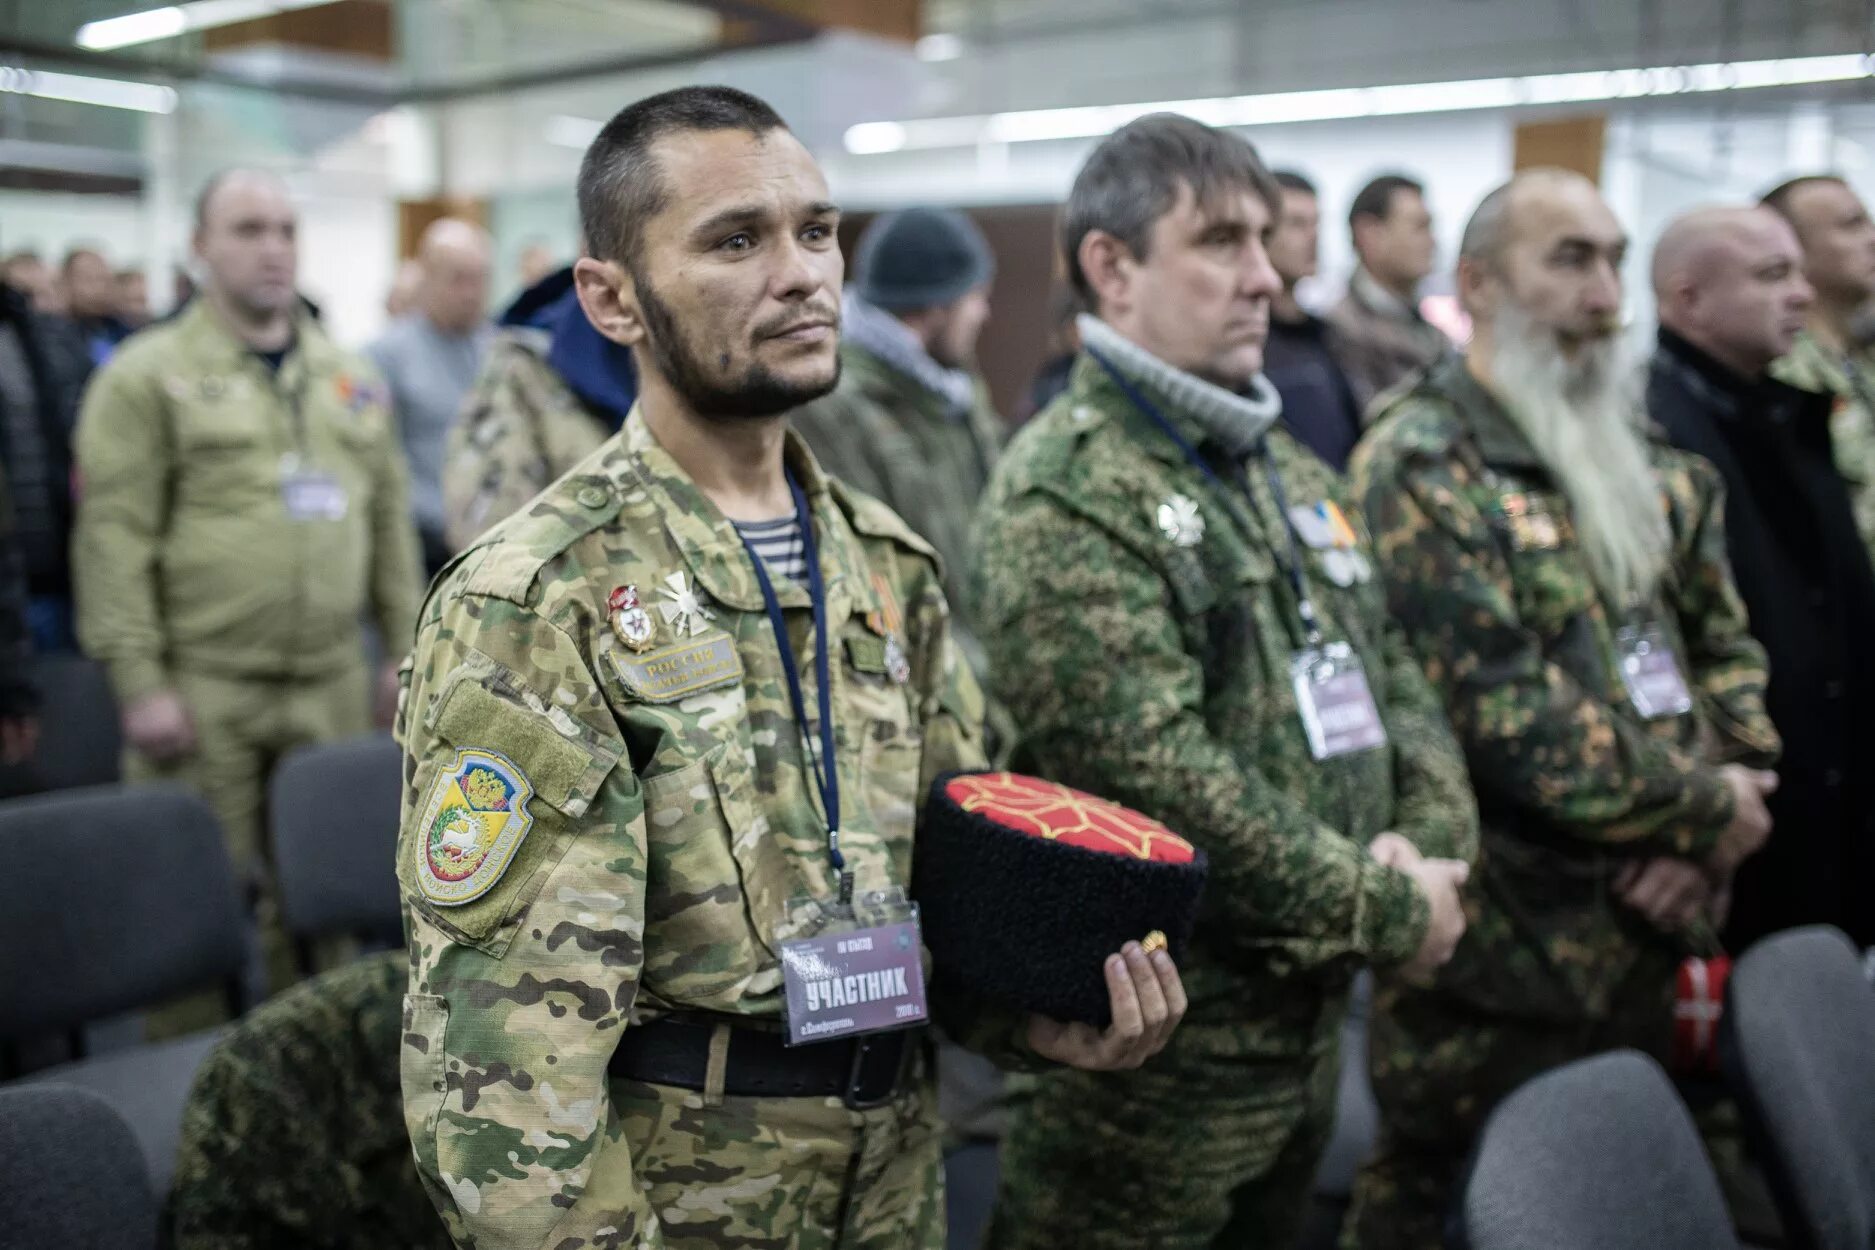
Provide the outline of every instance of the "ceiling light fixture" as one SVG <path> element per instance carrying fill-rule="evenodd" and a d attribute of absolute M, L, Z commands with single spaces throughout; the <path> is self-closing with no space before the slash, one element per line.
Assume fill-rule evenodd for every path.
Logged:
<path fill-rule="evenodd" d="M 1832 56 L 1597 71 L 1275 93 L 1132 104 L 1029 110 L 982 115 L 859 123 L 845 131 L 844 148 L 853 155 L 1104 136 L 1130 121 L 1154 112 L 1178 112 L 1215 126 L 1234 127 L 1602 101 L 1850 81 L 1870 76 L 1870 59 L 1858 53 Z"/>
<path fill-rule="evenodd" d="M 140 11 L 118 17 L 90 22 L 80 27 L 76 36 L 77 45 L 95 51 L 111 50 L 174 37 L 191 31 L 211 28 L 333 2 L 329 0 L 192 0 L 192 2 Z"/>
<path fill-rule="evenodd" d="M 39 71 L 0 65 L 0 93 L 21 94 L 40 98 L 159 114 L 172 113 L 177 106 L 179 94 L 172 88 L 161 84 Z"/>
<path fill-rule="evenodd" d="M 584 150 L 596 139 L 604 124 L 597 120 L 570 115 L 553 115 L 547 118 L 543 128 L 543 137 L 547 142 L 560 146 Z"/>
<path fill-rule="evenodd" d="M 960 58 L 967 49 L 963 39 L 956 35 L 945 33 L 935 33 L 919 38 L 914 45 L 914 53 L 919 60 L 926 62 L 942 62 Z"/>

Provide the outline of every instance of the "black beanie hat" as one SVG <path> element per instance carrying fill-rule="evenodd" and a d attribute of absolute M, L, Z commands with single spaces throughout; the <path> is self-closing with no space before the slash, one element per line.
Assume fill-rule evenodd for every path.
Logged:
<path fill-rule="evenodd" d="M 996 264 L 988 243 L 975 223 L 962 212 L 949 208 L 913 207 L 881 216 L 868 225 L 858 242 L 854 260 L 854 287 L 859 297 L 881 308 L 894 311 L 913 311 L 947 305 L 993 277 Z"/>

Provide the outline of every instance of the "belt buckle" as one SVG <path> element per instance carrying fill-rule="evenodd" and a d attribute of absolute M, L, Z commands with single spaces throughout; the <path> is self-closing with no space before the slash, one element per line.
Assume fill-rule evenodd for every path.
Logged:
<path fill-rule="evenodd" d="M 843 1103 L 848 1110 L 865 1111 L 885 1106 L 898 1095 L 913 1048 L 908 1042 L 910 1031 L 900 1031 L 868 1035 L 853 1039 L 851 1059 L 843 1093 Z M 864 1064 L 871 1055 L 888 1046 L 897 1047 L 897 1061 L 892 1066 L 892 1077 L 881 1092 L 862 1085 Z"/>

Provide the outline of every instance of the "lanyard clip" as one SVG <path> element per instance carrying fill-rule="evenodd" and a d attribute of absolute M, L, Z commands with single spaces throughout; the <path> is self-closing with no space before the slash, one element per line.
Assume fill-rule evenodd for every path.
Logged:
<path fill-rule="evenodd" d="M 1319 648 L 1324 640 L 1311 598 L 1304 596 L 1298 599 L 1298 614 L 1304 626 L 1309 646 Z"/>

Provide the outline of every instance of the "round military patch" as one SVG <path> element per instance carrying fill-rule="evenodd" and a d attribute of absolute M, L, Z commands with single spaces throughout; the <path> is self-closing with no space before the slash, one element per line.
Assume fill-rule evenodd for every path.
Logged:
<path fill-rule="evenodd" d="M 516 855 L 533 822 L 526 805 L 534 790 L 520 769 L 501 754 L 479 749 L 463 749 L 434 781 L 424 807 L 415 848 L 418 881 L 425 898 L 444 907 L 465 904 L 481 896 L 496 884 Z"/>

